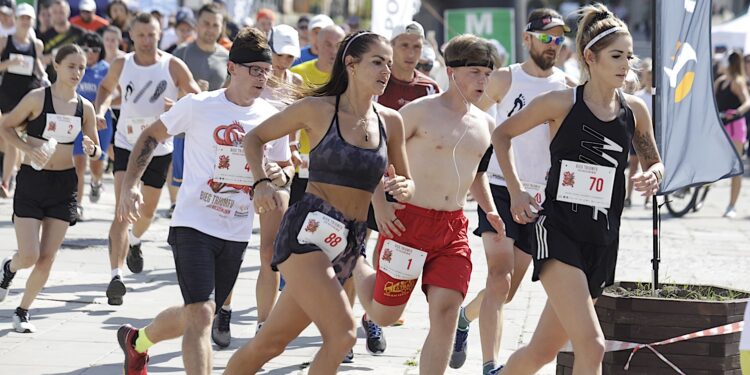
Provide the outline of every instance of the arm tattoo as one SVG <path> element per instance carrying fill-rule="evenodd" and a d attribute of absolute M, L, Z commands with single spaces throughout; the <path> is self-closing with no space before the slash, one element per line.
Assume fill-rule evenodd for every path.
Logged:
<path fill-rule="evenodd" d="M 147 136 L 138 156 L 135 161 L 136 172 L 141 176 L 150 162 L 153 153 L 158 144 L 157 140 L 151 136 Z"/>
<path fill-rule="evenodd" d="M 644 165 L 652 165 L 661 161 L 657 150 L 655 146 L 652 142 L 650 137 L 644 132 L 636 130 L 633 140 L 634 147 L 638 156 L 643 162 Z"/>

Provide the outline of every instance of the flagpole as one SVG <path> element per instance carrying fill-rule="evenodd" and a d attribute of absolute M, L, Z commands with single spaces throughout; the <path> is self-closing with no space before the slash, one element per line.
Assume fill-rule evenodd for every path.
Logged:
<path fill-rule="evenodd" d="M 652 295 L 656 297 L 659 286 L 660 243 L 659 239 L 660 231 L 659 209 L 657 195 L 652 196 L 652 226 L 653 246 L 652 269 L 653 273 L 652 278 Z M 660 28 L 657 19 L 662 15 L 656 13 L 660 9 L 658 0 L 652 0 L 652 59 L 653 63 L 652 76 L 652 89 L 656 87 L 656 83 L 660 82 L 659 78 L 663 64 L 661 60 L 661 48 L 657 46 L 659 38 Z M 654 130 L 661 130 L 660 101 L 656 98 L 661 95 L 661 91 L 657 91 L 656 95 L 652 95 L 652 107 L 654 111 Z M 658 137 L 661 135 L 655 131 Z"/>

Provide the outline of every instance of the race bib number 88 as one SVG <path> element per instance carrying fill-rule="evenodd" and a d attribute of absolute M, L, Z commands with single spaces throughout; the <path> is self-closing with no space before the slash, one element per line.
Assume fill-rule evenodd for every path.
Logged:
<path fill-rule="evenodd" d="M 317 211 L 308 213 L 300 231 L 297 237 L 297 241 L 301 244 L 313 244 L 319 247 L 327 256 L 332 262 L 345 249 L 348 243 L 347 238 L 349 231 L 343 223 L 321 212 Z"/>

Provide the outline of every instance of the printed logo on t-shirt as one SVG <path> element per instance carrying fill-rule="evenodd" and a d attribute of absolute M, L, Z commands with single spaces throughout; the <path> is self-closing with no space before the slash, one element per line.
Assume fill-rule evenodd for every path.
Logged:
<path fill-rule="evenodd" d="M 147 93 L 147 90 L 152 86 L 154 82 L 153 80 L 148 80 L 142 88 L 137 89 L 132 81 L 127 84 L 123 97 L 126 102 L 138 103 L 142 96 Z M 155 103 L 162 95 L 166 91 L 167 85 L 167 80 L 161 80 L 156 86 L 153 92 L 148 99 L 150 103 Z M 132 100 L 130 100 L 131 96 L 137 90 L 137 92 Z"/>
<path fill-rule="evenodd" d="M 512 109 L 508 112 L 507 117 L 511 117 L 516 112 L 521 110 L 526 104 L 526 100 L 523 94 L 521 92 L 516 99 L 514 101 L 514 105 Z"/>
<path fill-rule="evenodd" d="M 583 123 L 582 128 L 582 133 L 585 138 L 581 140 L 581 152 L 579 155 L 579 160 L 584 163 L 617 168 L 619 164 L 616 158 L 605 151 L 610 151 L 616 153 L 621 153 L 625 149 L 621 145 L 587 125 Z M 601 213 L 606 217 L 608 214 L 608 209 L 603 207 L 594 207 L 592 215 L 593 220 L 598 220 L 598 214 Z M 577 212 L 577 205 L 573 204 L 573 210 Z"/>

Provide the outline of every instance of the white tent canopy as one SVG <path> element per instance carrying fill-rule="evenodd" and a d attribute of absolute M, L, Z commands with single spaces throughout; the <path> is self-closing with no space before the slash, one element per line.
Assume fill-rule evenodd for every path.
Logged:
<path fill-rule="evenodd" d="M 723 46 L 729 50 L 736 49 L 740 49 L 746 54 L 750 54 L 750 8 L 746 14 L 725 23 L 712 27 L 712 48 Z"/>

